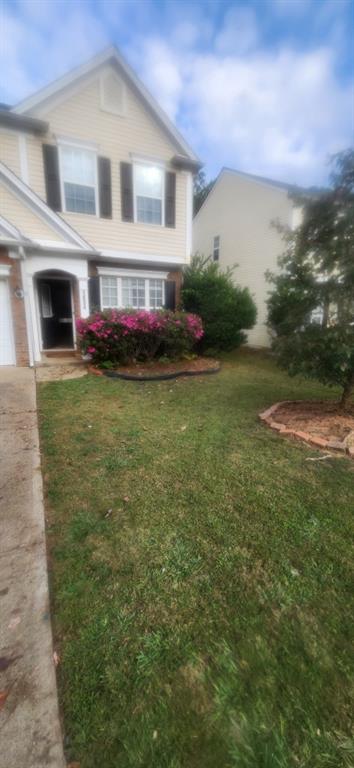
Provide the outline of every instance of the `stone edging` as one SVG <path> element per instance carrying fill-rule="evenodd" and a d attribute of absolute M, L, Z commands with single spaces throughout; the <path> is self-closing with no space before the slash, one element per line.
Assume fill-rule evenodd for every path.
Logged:
<path fill-rule="evenodd" d="M 156 375 L 136 376 L 132 374 L 127 374 L 121 373 L 107 369 L 107 370 L 98 369 L 89 364 L 88 369 L 89 373 L 100 376 L 105 376 L 109 378 L 115 378 L 125 380 L 139 382 L 150 381 L 158 381 L 175 379 L 179 377 L 186 376 L 190 377 L 194 376 L 215 374 L 219 372 L 221 367 L 220 365 L 214 368 L 203 369 L 194 371 L 187 370 L 177 371 L 173 373 L 159 374 Z"/>
<path fill-rule="evenodd" d="M 331 440 L 302 431 L 286 427 L 286 425 L 280 422 L 276 421 L 274 417 L 277 410 L 280 406 L 289 404 L 291 402 L 301 402 L 299 401 L 282 401 L 277 403 L 276 403 L 259 415 L 260 420 L 268 425 L 272 429 L 283 435 L 289 435 L 321 449 L 324 450 L 338 450 L 354 458 L 354 446 L 348 446 L 345 441 L 341 441 Z"/>

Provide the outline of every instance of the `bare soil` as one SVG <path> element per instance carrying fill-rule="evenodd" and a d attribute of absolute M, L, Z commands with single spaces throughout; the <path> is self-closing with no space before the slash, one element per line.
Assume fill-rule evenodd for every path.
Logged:
<path fill-rule="evenodd" d="M 198 357 L 191 360 L 184 360 L 164 362 L 158 361 L 153 361 L 146 363 L 139 363 L 116 367 L 117 372 L 124 374 L 138 376 L 136 377 L 147 375 L 151 376 L 156 375 L 179 373 L 182 371 L 191 372 L 200 372 L 208 370 L 217 370 L 219 367 L 219 363 L 216 359 L 204 357 Z"/>
<path fill-rule="evenodd" d="M 318 436 L 331 440 L 338 440 L 343 441 L 352 432 L 354 432 L 354 404 L 349 407 L 345 412 L 340 411 L 337 402 L 329 401 L 306 401 L 296 402 L 285 403 L 278 407 L 274 414 L 274 420 L 283 424 L 288 428 Z"/>

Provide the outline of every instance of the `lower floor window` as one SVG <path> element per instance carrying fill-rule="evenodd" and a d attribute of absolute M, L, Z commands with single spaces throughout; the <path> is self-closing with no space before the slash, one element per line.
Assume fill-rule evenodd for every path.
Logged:
<path fill-rule="evenodd" d="M 141 278 L 122 278 L 122 307 L 129 307 L 137 309 L 145 307 L 145 280 Z"/>
<path fill-rule="evenodd" d="M 102 309 L 117 307 L 139 309 L 156 309 L 163 308 L 164 304 L 164 280 L 158 278 L 101 276 L 101 285 Z"/>

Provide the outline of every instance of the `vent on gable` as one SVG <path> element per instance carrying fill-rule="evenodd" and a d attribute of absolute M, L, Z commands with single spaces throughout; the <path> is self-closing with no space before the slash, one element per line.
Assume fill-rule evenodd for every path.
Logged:
<path fill-rule="evenodd" d="M 119 76 L 112 72 L 109 72 L 101 76 L 100 84 L 101 106 L 102 109 L 111 113 L 121 116 L 125 114 L 125 87 L 124 83 Z"/>

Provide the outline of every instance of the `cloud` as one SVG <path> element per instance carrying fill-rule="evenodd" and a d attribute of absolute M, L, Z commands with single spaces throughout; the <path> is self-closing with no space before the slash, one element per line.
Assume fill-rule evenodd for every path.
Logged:
<path fill-rule="evenodd" d="M 225 14 L 222 28 L 216 38 L 215 43 L 216 50 L 222 53 L 245 53 L 256 47 L 259 39 L 259 30 L 255 11 L 250 7 L 237 6 L 239 7 L 230 8 Z"/>
<path fill-rule="evenodd" d="M 329 154 L 349 145 L 352 141 L 353 117 L 350 106 L 353 100 L 347 69 L 342 74 L 344 44 L 337 42 L 345 36 L 347 0 L 324 0 L 320 8 L 310 0 L 268 0 L 266 24 L 258 6 L 236 4 L 216 13 L 214 2 L 193 3 L 181 11 L 181 4 L 171 2 L 162 4 L 147 0 L 142 3 L 134 0 L 103 0 L 99 3 L 53 0 L 21 0 L 16 3 L 2 3 L 0 61 L 0 71 L 9 73 L 3 80 L 0 100 L 15 102 L 88 58 L 110 42 L 116 41 L 141 78 L 205 162 L 209 173 L 214 176 L 223 164 L 251 172 L 300 183 L 322 183 L 326 175 L 325 161 Z M 312 31 L 317 30 L 317 40 L 295 34 L 295 10 L 301 20 L 296 22 L 304 30 L 304 12 L 311 13 Z M 270 19 L 279 18 L 287 6 L 292 12 L 291 34 L 282 33 L 284 20 L 271 28 L 275 39 L 269 40 Z"/>
<path fill-rule="evenodd" d="M 191 143 L 198 151 L 212 174 L 223 164 L 244 170 L 300 183 L 322 182 L 326 175 L 325 161 L 328 155 L 348 145 L 350 141 L 352 127 L 348 107 L 352 93 L 348 85 L 342 84 L 336 79 L 333 52 L 328 48 L 319 48 L 310 52 L 300 52 L 286 46 L 276 53 L 263 50 L 258 50 L 247 55 L 221 54 L 217 51 L 205 54 L 201 53 L 180 56 L 156 40 L 144 43 L 149 54 L 143 60 L 154 63 L 148 76 L 149 86 L 155 95 L 168 109 L 171 116 L 178 115 Z"/>

